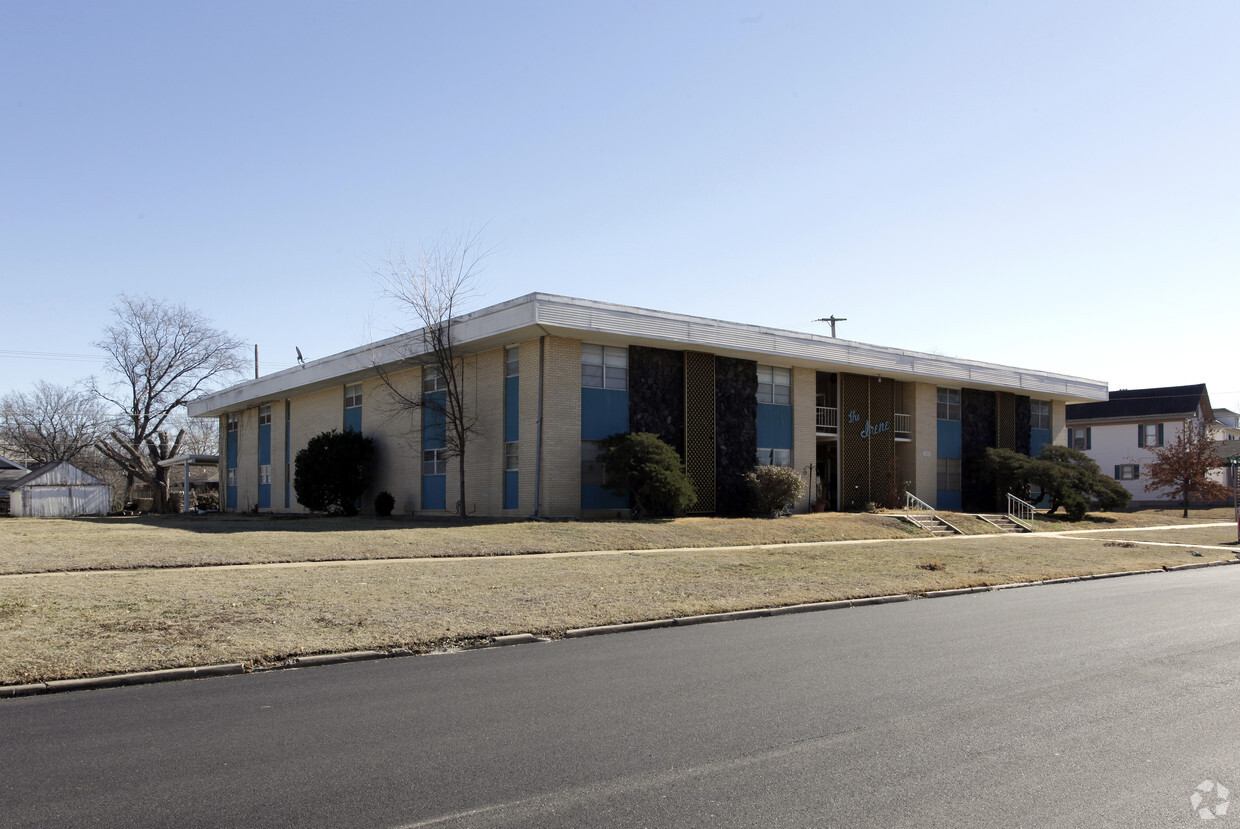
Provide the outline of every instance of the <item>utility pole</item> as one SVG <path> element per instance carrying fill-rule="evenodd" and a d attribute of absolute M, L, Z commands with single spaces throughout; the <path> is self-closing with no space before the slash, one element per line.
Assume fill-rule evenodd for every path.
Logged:
<path fill-rule="evenodd" d="M 842 321 L 846 321 L 847 318 L 838 318 L 833 315 L 827 318 L 821 318 L 815 321 L 829 323 L 831 327 L 831 337 L 836 339 L 836 323 Z"/>

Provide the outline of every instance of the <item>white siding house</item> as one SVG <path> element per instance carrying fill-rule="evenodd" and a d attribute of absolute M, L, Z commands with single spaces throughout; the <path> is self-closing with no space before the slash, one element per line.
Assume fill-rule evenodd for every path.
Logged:
<path fill-rule="evenodd" d="M 1152 449 L 1173 443 L 1184 429 L 1184 422 L 1204 420 L 1211 435 L 1217 441 L 1227 440 L 1238 432 L 1235 428 L 1215 419 L 1205 384 L 1183 386 L 1111 391 L 1108 401 L 1068 405 L 1067 410 L 1068 446 L 1081 450 L 1098 463 L 1104 474 L 1112 476 L 1133 494 L 1132 506 L 1165 506 L 1169 496 L 1162 490 L 1146 492 L 1145 468 L 1154 458 Z M 1228 469 L 1220 468 L 1212 475 L 1220 482 L 1227 481 Z"/>
<path fill-rule="evenodd" d="M 80 515 L 107 515 L 110 503 L 110 486 L 66 461 L 58 461 L 41 466 L 25 476 L 5 485 L 9 495 L 10 513 L 15 516 L 64 518 Z"/>

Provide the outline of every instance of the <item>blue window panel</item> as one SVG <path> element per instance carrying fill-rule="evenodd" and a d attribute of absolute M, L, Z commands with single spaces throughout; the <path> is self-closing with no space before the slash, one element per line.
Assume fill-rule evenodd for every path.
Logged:
<path fill-rule="evenodd" d="M 581 509 L 586 510 L 604 509 L 611 510 L 627 510 L 629 502 L 627 495 L 614 495 L 601 485 L 581 485 Z"/>
<path fill-rule="evenodd" d="M 265 424 L 258 427 L 258 461 L 259 465 L 271 465 L 271 424 Z"/>
<path fill-rule="evenodd" d="M 446 413 L 440 408 L 422 407 L 422 446 L 424 450 L 442 448 L 446 448 Z M 446 405 L 446 392 L 440 391 L 424 395 L 424 401 L 430 402 L 439 407 Z"/>
<path fill-rule="evenodd" d="M 1030 457 L 1037 457 L 1044 446 L 1052 443 L 1051 432 L 1049 429 L 1032 428 L 1030 439 Z"/>
<path fill-rule="evenodd" d="M 510 377 L 505 379 L 504 406 L 504 441 L 511 442 L 519 440 L 519 377 Z"/>
<path fill-rule="evenodd" d="M 962 426 L 961 421 L 937 420 L 937 458 L 962 458 Z"/>
<path fill-rule="evenodd" d="M 613 434 L 628 432 L 628 392 L 624 390 L 614 390 L 591 388 L 582 388 L 582 440 L 601 440 Z"/>
<path fill-rule="evenodd" d="M 757 407 L 757 442 L 759 446 L 769 448 L 791 449 L 793 436 L 792 419 L 792 407 L 786 405 L 759 403 Z"/>
<path fill-rule="evenodd" d="M 962 508 L 962 491 L 948 491 L 938 490 L 936 493 L 936 509 L 954 511 L 960 511 Z"/>
<path fill-rule="evenodd" d="M 422 510 L 446 510 L 446 475 L 435 475 L 422 477 Z"/>
<path fill-rule="evenodd" d="M 284 442 L 285 478 L 284 487 L 284 508 L 290 508 L 291 504 L 292 473 L 291 444 L 289 421 L 286 417 L 285 425 Z"/>
<path fill-rule="evenodd" d="M 226 509 L 231 510 L 235 510 L 237 507 L 237 486 L 226 486 Z"/>
<path fill-rule="evenodd" d="M 509 510 L 518 508 L 519 488 L 519 470 L 504 471 L 503 509 Z"/>
<path fill-rule="evenodd" d="M 227 432 L 226 461 L 226 468 L 237 468 L 238 450 L 237 431 L 233 430 Z"/>
<path fill-rule="evenodd" d="M 258 490 L 258 507 L 261 509 L 269 509 L 271 506 L 271 484 L 260 484 Z"/>
<path fill-rule="evenodd" d="M 352 430 L 361 433 L 362 429 L 362 406 L 345 407 L 344 414 L 344 431 Z"/>

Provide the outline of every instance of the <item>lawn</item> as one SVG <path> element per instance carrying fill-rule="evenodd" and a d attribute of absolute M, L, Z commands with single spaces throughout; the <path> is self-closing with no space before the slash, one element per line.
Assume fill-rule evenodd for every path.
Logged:
<path fill-rule="evenodd" d="M 457 556 L 481 556 L 600 550 L 639 550 L 924 537 L 929 535 L 890 514 L 827 513 L 772 519 L 685 518 L 673 520 L 629 522 L 534 521 L 466 524 L 363 518 L 287 517 L 232 515 L 176 516 L 62 520 L 0 519 L 0 574 L 75 570 L 192 567 L 204 565 Z M 1095 529 L 1230 520 L 1230 509 L 1195 511 L 1186 522 L 1173 509 L 1093 515 L 1076 524 L 1057 517 L 1038 519 L 1038 530 Z M 942 513 L 965 534 L 993 533 L 995 528 L 971 515 Z"/>
<path fill-rule="evenodd" d="M 1185 533 L 1186 543 L 1204 545 L 1206 537 L 1234 541 L 1232 529 L 1189 527 L 1182 531 L 1109 533 L 1074 540 L 1039 534 L 985 538 L 917 539 L 883 516 L 808 516 L 773 521 L 731 522 L 707 518 L 644 524 L 541 523 L 461 527 L 306 521 L 203 522 L 192 527 L 175 521 L 109 522 L 0 521 L 0 556 L 8 567 L 14 538 L 28 569 L 46 571 L 65 564 L 60 549 L 88 552 L 105 566 L 109 556 L 151 569 L 66 572 L 0 576 L 0 684 L 220 662 L 274 663 L 293 655 L 397 647 L 423 652 L 522 631 L 557 637 L 569 628 L 834 599 L 1024 581 L 1234 558 L 1230 548 L 1192 556 L 1186 548 L 1135 544 Z M 254 566 L 168 569 L 168 564 L 220 559 L 209 555 L 211 541 L 224 541 L 231 555 L 242 557 L 248 542 L 265 560 L 282 561 L 314 551 L 363 560 Z M 851 532 L 868 525 L 889 536 L 873 540 L 771 548 L 711 549 L 723 542 L 805 541 L 806 535 Z M 555 555 L 477 557 L 518 552 L 516 547 L 647 548 L 669 547 L 668 539 L 695 540 L 699 549 L 598 555 L 561 550 Z M 407 561 L 366 560 L 411 551 L 436 557 Z M 443 558 L 469 550 L 470 558 Z"/>

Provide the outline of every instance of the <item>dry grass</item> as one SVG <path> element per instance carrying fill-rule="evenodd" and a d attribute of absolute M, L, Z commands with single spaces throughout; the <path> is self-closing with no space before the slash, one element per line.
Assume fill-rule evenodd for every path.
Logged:
<path fill-rule="evenodd" d="M 772 519 L 683 518 L 674 520 L 627 522 L 579 522 L 575 521 L 454 524 L 360 518 L 288 517 L 225 515 L 60 520 L 0 519 L 0 574 L 76 570 L 201 566 L 205 565 L 454 556 L 490 556 L 528 553 L 689 548 L 922 537 L 928 535 L 902 521 L 896 511 L 878 514 L 827 513 Z M 1174 510 L 1094 514 L 1075 524 L 1060 517 L 1038 518 L 1039 531 L 1134 527 L 1232 520 L 1230 509 L 1194 511 L 1186 521 Z M 966 535 L 994 533 L 994 527 L 968 514 L 942 513 Z"/>
<path fill-rule="evenodd" d="M 176 567 L 227 564 L 454 556 L 479 556 L 600 550 L 633 550 L 914 537 L 926 534 L 893 515 L 863 515 L 834 513 L 771 519 L 682 518 L 677 520 L 624 522 L 522 522 L 461 525 L 361 518 L 283 518 L 224 515 L 62 520 L 30 519 L 0 520 L 0 573 L 14 573 L 152 567 Z"/>
<path fill-rule="evenodd" d="M 1132 547 L 1107 546 L 1118 534 L 1092 539 L 1068 539 L 1037 535 L 849 543 L 778 549 L 724 550 L 341 564 L 49 574 L 0 578 L 0 684 L 229 661 L 272 662 L 292 655 L 401 646 L 420 651 L 507 633 L 528 632 L 556 635 L 572 627 L 843 598 L 1033 580 L 1231 558 L 1230 552 L 1206 551 L 1205 558 L 1191 558 L 1185 549 L 1142 545 Z M 918 567 L 930 557 L 940 569 Z M 762 522 L 775 528 L 786 522 Z"/>

